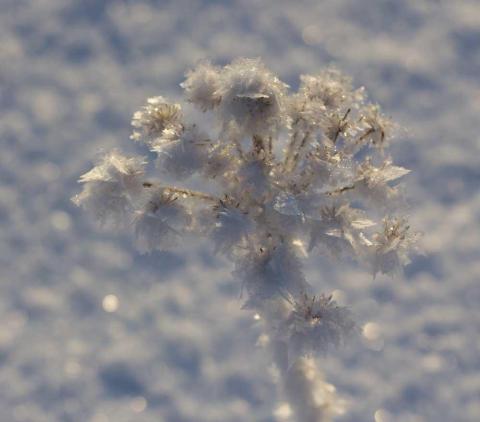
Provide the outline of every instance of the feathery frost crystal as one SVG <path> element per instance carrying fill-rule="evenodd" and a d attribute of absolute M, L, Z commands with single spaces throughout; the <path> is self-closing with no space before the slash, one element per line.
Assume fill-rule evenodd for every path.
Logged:
<path fill-rule="evenodd" d="M 373 273 L 394 274 L 408 263 L 418 237 L 400 212 L 403 204 L 400 179 L 410 171 L 395 164 L 386 153 L 395 125 L 380 112 L 378 105 L 368 103 L 364 89 L 353 89 L 352 80 L 331 67 L 314 75 L 302 75 L 299 91 L 291 94 L 287 86 L 258 59 L 238 59 L 222 68 L 204 61 L 187 73 L 183 84 L 187 101 L 202 112 L 212 114 L 214 125 L 189 121 L 187 109 L 160 96 L 150 98 L 133 116 L 131 139 L 142 143 L 157 156 L 156 168 L 159 178 L 146 176 L 144 158 L 126 157 L 115 151 L 106 155 L 95 167 L 80 178 L 84 190 L 73 199 L 102 222 L 124 223 L 134 229 L 140 251 L 164 250 L 178 243 L 184 233 L 195 233 L 212 239 L 216 253 L 224 253 L 234 264 L 234 274 L 245 297 L 244 308 L 253 310 L 263 319 L 271 350 L 283 381 L 284 392 L 299 421 L 328 421 L 341 410 L 331 385 L 324 383 L 315 368 L 314 357 L 344 343 L 358 331 L 351 312 L 335 303 L 328 293 L 316 294 L 302 272 L 302 258 L 308 253 L 325 253 L 336 259 L 352 258 Z M 194 177 L 202 181 L 205 191 L 201 192 L 163 182 L 164 175 L 166 180 L 182 181 Z"/>
<path fill-rule="evenodd" d="M 98 165 L 80 177 L 79 182 L 84 183 L 84 190 L 73 198 L 74 203 L 92 212 L 96 218 L 102 223 L 112 222 L 113 223 L 122 223 L 126 221 L 129 213 L 134 212 L 134 200 L 142 193 L 145 162 L 142 158 L 124 156 L 113 150 L 111 153 L 105 155 Z"/>

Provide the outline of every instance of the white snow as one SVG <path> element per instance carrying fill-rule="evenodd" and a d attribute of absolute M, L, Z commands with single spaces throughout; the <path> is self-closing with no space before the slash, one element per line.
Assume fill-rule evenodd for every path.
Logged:
<path fill-rule="evenodd" d="M 379 328 L 338 352 L 316 362 L 349 405 L 339 421 L 474 422 L 480 420 L 480 307 L 480 229 L 480 181 L 478 116 L 480 112 L 480 6 L 477 0 L 337 0 L 333 1 L 244 0 L 219 2 L 203 0 L 84 0 L 2 0 L 0 19 L 0 147 L 0 421 L 177 422 L 262 421 L 288 420 L 274 386 L 265 352 L 255 346 L 261 327 L 241 306 L 240 286 L 232 280 L 230 264 L 213 254 L 213 246 L 189 240 L 176 252 L 139 255 L 129 235 L 101 230 L 70 202 L 79 175 L 91 168 L 93 158 L 115 147 L 136 155 L 147 153 L 129 140 L 131 115 L 153 94 L 179 100 L 185 70 L 205 58 L 222 65 L 239 56 L 259 57 L 287 83 L 297 89 L 299 74 L 313 74 L 331 62 L 354 78 L 355 86 L 363 85 L 385 113 L 407 129 L 392 144 L 396 164 L 412 170 L 406 178 L 411 203 L 409 212 L 413 227 L 424 232 L 424 255 L 416 257 L 402 275 L 392 279 L 326 259 L 310 260 L 305 276 L 317 290 L 339 292 L 362 325 L 377 324 Z"/>

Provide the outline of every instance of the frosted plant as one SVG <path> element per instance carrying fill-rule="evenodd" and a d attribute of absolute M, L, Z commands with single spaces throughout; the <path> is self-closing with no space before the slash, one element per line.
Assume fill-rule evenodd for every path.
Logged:
<path fill-rule="evenodd" d="M 302 258 L 308 253 L 323 253 L 336 259 L 350 256 L 375 274 L 397 272 L 408 262 L 417 237 L 401 214 L 402 196 L 398 179 L 410 172 L 394 164 L 385 151 L 396 126 L 376 106 L 368 103 L 363 88 L 354 89 L 349 78 L 330 68 L 315 75 L 302 75 L 298 93 L 293 93 L 258 59 L 238 59 L 223 68 L 205 62 L 188 72 L 182 85 L 188 102 L 203 112 L 211 114 L 208 130 L 199 123 L 189 121 L 185 108 L 160 96 L 151 98 L 132 116 L 133 140 L 142 143 L 157 156 L 158 179 L 146 177 L 146 159 L 124 156 L 115 151 L 105 155 L 98 165 L 80 178 L 84 190 L 72 200 L 78 205 L 93 213 L 101 222 L 133 225 L 140 251 L 165 250 L 180 241 L 183 234 L 192 232 L 212 239 L 216 253 L 224 253 L 234 264 L 234 274 L 245 296 L 244 308 L 259 315 L 264 322 L 266 339 L 279 373 L 283 392 L 298 422 L 328 421 L 342 411 L 342 401 L 336 398 L 334 388 L 325 382 L 316 368 L 314 357 L 342 344 L 358 330 L 351 312 L 336 303 L 328 293 L 314 294 L 302 271 Z M 202 179 L 205 193 L 161 181 L 166 180 Z"/>

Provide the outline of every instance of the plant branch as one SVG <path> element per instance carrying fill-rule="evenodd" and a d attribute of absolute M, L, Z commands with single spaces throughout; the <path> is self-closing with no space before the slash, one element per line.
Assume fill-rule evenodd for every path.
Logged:
<path fill-rule="evenodd" d="M 160 187 L 165 189 L 166 193 L 172 193 L 194 198 L 197 198 L 203 200 L 214 202 L 218 202 L 221 200 L 214 196 L 198 191 L 170 186 L 163 186 L 159 184 L 147 181 L 142 183 L 144 188 Z"/>

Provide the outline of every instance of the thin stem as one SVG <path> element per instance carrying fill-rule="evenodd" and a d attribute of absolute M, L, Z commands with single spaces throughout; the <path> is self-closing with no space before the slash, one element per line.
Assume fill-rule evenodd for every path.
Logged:
<path fill-rule="evenodd" d="M 275 306 L 270 308 L 262 315 L 267 333 L 270 338 L 268 345 L 271 354 L 280 376 L 280 386 L 289 405 L 295 416 L 295 420 L 299 422 L 331 422 L 334 414 L 338 412 L 341 403 L 336 399 L 334 387 L 325 382 L 321 373 L 317 368 L 313 359 L 301 357 L 291 362 L 289 356 L 287 343 L 280 339 L 276 338 L 275 331 L 279 320 L 285 318 L 289 311 L 289 306 L 286 302 L 283 306 Z"/>
<path fill-rule="evenodd" d="M 341 406 L 338 405 L 334 387 L 325 382 L 321 373 L 317 368 L 313 358 L 302 357 L 296 360 L 288 369 L 283 378 L 284 384 L 285 394 L 296 417 L 298 422 L 332 422 L 334 413 L 339 413 L 337 408 Z"/>
<path fill-rule="evenodd" d="M 292 159 L 292 163 L 291 166 L 290 171 L 294 171 L 298 162 L 299 157 L 301 152 L 307 143 L 307 139 L 308 140 L 310 136 L 310 132 L 306 132 L 299 146 Z"/>
<path fill-rule="evenodd" d="M 325 195 L 333 196 L 334 195 L 340 194 L 346 191 L 351 190 L 355 188 L 355 185 L 348 185 L 350 186 L 345 186 L 336 190 L 327 192 L 325 192 Z"/>
<path fill-rule="evenodd" d="M 348 125 L 348 123 L 346 120 L 348 116 L 351 111 L 351 108 L 348 108 L 348 109 L 343 117 L 340 121 L 334 136 L 333 143 L 335 144 L 337 140 L 340 133 L 344 131 Z"/>
<path fill-rule="evenodd" d="M 295 131 L 292 136 L 286 150 L 283 165 L 285 169 L 287 169 L 293 152 L 293 149 L 297 142 L 298 131 L 295 130 Z M 295 126 L 298 121 L 298 118 L 292 125 L 292 127 Z"/>
<path fill-rule="evenodd" d="M 143 183 L 143 187 L 147 188 L 156 187 L 161 187 L 165 189 L 166 193 L 173 193 L 190 197 L 204 200 L 214 202 L 218 202 L 221 200 L 214 196 L 205 193 L 184 188 L 180 188 L 171 186 L 163 186 L 159 184 L 146 181 Z"/>
<path fill-rule="evenodd" d="M 370 128 L 368 129 L 354 142 L 358 144 L 359 143 L 366 139 L 367 137 L 375 131 L 373 128 Z"/>

